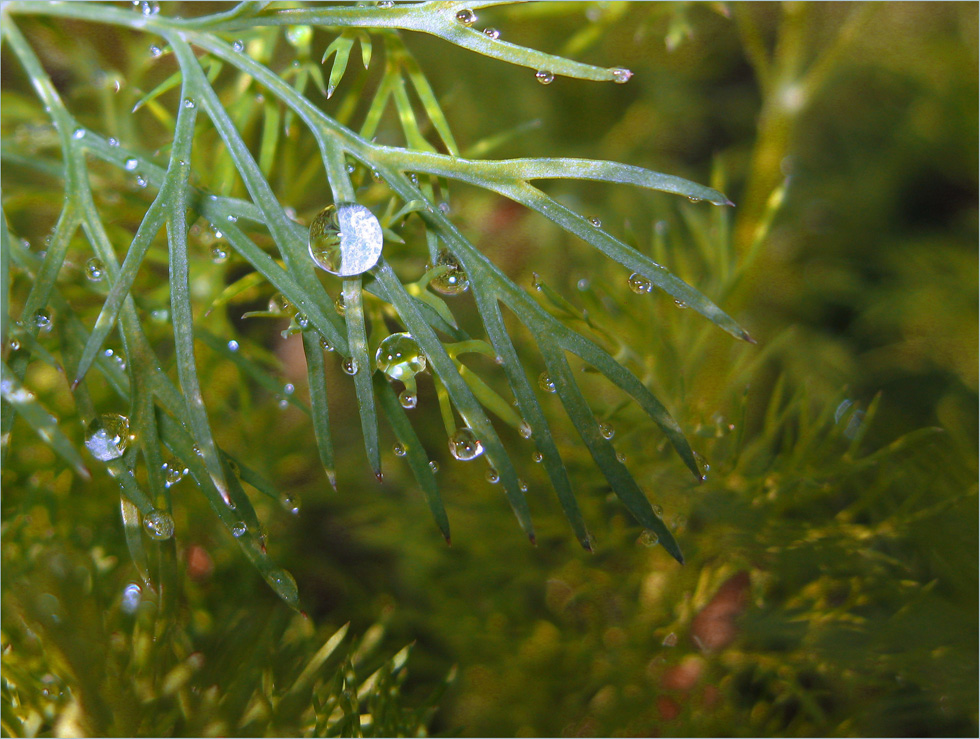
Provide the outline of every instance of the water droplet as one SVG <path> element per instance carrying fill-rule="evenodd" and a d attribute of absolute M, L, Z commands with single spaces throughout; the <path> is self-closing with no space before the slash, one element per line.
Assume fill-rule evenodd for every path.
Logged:
<path fill-rule="evenodd" d="M 217 243 L 211 247 L 210 252 L 212 262 L 216 264 L 221 264 L 227 261 L 229 255 L 227 250 Z"/>
<path fill-rule="evenodd" d="M 470 461 L 480 456 L 484 450 L 482 443 L 476 436 L 472 430 L 468 428 L 457 429 L 455 434 L 450 438 L 448 444 L 450 452 L 455 459 L 462 461 Z"/>
<path fill-rule="evenodd" d="M 280 499 L 280 503 L 285 510 L 291 514 L 296 515 L 300 512 L 300 502 L 298 497 L 291 494 L 284 494 Z"/>
<path fill-rule="evenodd" d="M 533 430 L 528 421 L 522 420 L 518 430 L 523 439 L 530 439 L 533 434 Z"/>
<path fill-rule="evenodd" d="M 242 521 L 238 521 L 231 527 L 231 532 L 234 537 L 239 538 L 245 535 L 248 529 L 246 523 Z"/>
<path fill-rule="evenodd" d="M 373 180 L 379 182 L 383 180 L 381 173 L 376 169 L 372 169 L 371 174 Z"/>
<path fill-rule="evenodd" d="M 124 166 L 127 171 L 131 171 L 135 170 L 139 163 L 137 159 L 133 158 L 128 158 L 125 163 Z"/>
<path fill-rule="evenodd" d="M 417 395 L 404 389 L 398 396 L 399 402 L 404 409 L 414 409 L 417 405 Z"/>
<path fill-rule="evenodd" d="M 407 453 L 407 452 L 403 445 L 399 443 L 394 443 L 393 450 L 394 454 L 398 457 L 404 457 Z"/>
<path fill-rule="evenodd" d="M 359 369 L 357 362 L 352 357 L 348 357 L 343 360 L 342 364 L 342 368 L 345 373 L 349 375 L 356 375 Z"/>
<path fill-rule="evenodd" d="M 700 202 L 701 198 L 690 196 L 688 197 L 689 201 L 693 203 L 697 203 Z"/>
<path fill-rule="evenodd" d="M 674 302 L 675 306 L 679 308 L 680 309 L 685 309 L 688 307 L 686 303 L 680 300 L 675 299 Z"/>
<path fill-rule="evenodd" d="M 345 316 L 346 306 L 343 294 L 341 293 L 334 302 L 335 311 L 341 316 Z"/>
<path fill-rule="evenodd" d="M 554 74 L 547 70 L 540 70 L 536 72 L 535 77 L 540 84 L 547 85 L 552 83 L 554 79 Z"/>
<path fill-rule="evenodd" d="M 666 647 L 673 647 L 677 645 L 678 641 L 677 635 L 673 632 L 666 635 L 661 644 Z"/>
<path fill-rule="evenodd" d="M 496 40 L 500 38 L 500 32 L 497 28 L 488 27 L 483 30 L 484 35 L 485 35 L 492 40 Z"/>
<path fill-rule="evenodd" d="M 16 352 L 20 350 L 21 346 L 19 340 L 15 339 L 11 339 L 9 345 L 12 352 Z"/>
<path fill-rule="evenodd" d="M 37 310 L 33 316 L 33 324 L 39 331 L 44 332 L 50 331 L 53 325 L 49 314 L 44 310 Z"/>
<path fill-rule="evenodd" d="M 100 282 L 105 276 L 105 264 L 99 259 L 93 257 L 86 261 L 84 269 L 87 279 L 94 282 Z"/>
<path fill-rule="evenodd" d="M 518 478 L 518 486 L 521 492 L 528 492 L 528 485 L 526 481 L 522 478 Z"/>
<path fill-rule="evenodd" d="M 608 440 L 613 438 L 615 434 L 615 430 L 611 425 L 603 422 L 600 422 L 598 425 L 600 433 L 603 437 Z"/>
<path fill-rule="evenodd" d="M 234 52 L 243 52 L 245 48 L 245 43 L 241 40 L 237 40 L 233 42 L 232 48 Z"/>
<path fill-rule="evenodd" d="M 390 335 L 381 342 L 376 354 L 377 367 L 390 379 L 404 381 L 412 378 L 418 373 L 426 369 L 427 363 L 426 357 L 416 341 L 410 334 L 402 332 Z"/>
<path fill-rule="evenodd" d="M 457 295 L 469 290 L 469 279 L 457 258 L 449 250 L 443 249 L 438 253 L 434 267 L 446 267 L 446 271 L 430 280 L 429 284 L 435 291 L 448 296 Z"/>
<path fill-rule="evenodd" d="M 285 395 L 292 395 L 295 391 L 295 387 L 292 383 L 288 383 L 284 385 L 283 391 Z"/>
<path fill-rule="evenodd" d="M 105 413 L 92 421 L 86 429 L 86 435 L 85 444 L 93 456 L 100 461 L 108 461 L 121 457 L 125 451 L 131 439 L 128 417 L 113 413 Z"/>
<path fill-rule="evenodd" d="M 417 187 L 419 182 L 418 175 L 415 173 L 409 173 L 409 178 L 413 185 Z"/>
<path fill-rule="evenodd" d="M 369 209 L 356 203 L 341 202 L 324 208 L 314 219 L 310 227 L 309 238 L 309 252 L 316 265 L 332 274 L 343 276 L 353 276 L 361 274 L 374 267 L 380 256 L 383 244 L 383 235 L 380 223 Z"/>
<path fill-rule="evenodd" d="M 429 466 L 433 473 L 434 474 L 438 472 L 440 468 L 438 462 L 437 462 L 433 460 L 429 462 Z"/>
<path fill-rule="evenodd" d="M 87 134 L 84 128 L 79 127 L 74 130 L 72 134 L 72 138 L 76 140 L 82 139 Z"/>
<path fill-rule="evenodd" d="M 616 84 L 626 84 L 633 75 L 632 71 L 624 68 L 617 68 L 612 70 L 613 79 Z"/>
<path fill-rule="evenodd" d="M 297 311 L 294 305 L 284 296 L 280 292 L 270 298 L 267 309 L 271 313 L 276 313 L 288 316 L 294 315 Z"/>
<path fill-rule="evenodd" d="M 172 537 L 174 532 L 174 520 L 169 514 L 163 511 L 155 509 L 146 515 L 143 520 L 144 527 L 148 534 L 152 539 L 161 541 L 166 540 Z"/>
<path fill-rule="evenodd" d="M 155 15 L 160 12 L 160 7 L 158 2 L 152 1 L 133 2 L 134 6 L 138 5 L 142 15 L 146 16 Z"/>
<path fill-rule="evenodd" d="M 330 344 L 326 338 L 321 336 L 320 341 L 320 345 L 323 350 L 327 352 L 334 352 L 334 347 Z"/>
<path fill-rule="evenodd" d="M 616 460 L 622 464 L 626 464 L 627 459 L 626 455 L 622 452 L 617 450 L 616 455 Z"/>
<path fill-rule="evenodd" d="M 108 145 L 111 147 L 118 147 L 120 142 L 117 138 L 113 137 L 109 137 L 108 141 Z"/>
<path fill-rule="evenodd" d="M 233 214 L 228 214 L 226 217 L 226 221 L 230 222 L 231 223 L 237 223 L 238 219 L 238 216 Z"/>
<path fill-rule="evenodd" d="M 284 410 L 288 408 L 289 404 L 288 400 L 285 398 L 280 397 L 278 402 L 278 406 L 279 408 Z"/>
<path fill-rule="evenodd" d="M 542 390 L 549 393 L 556 393 L 556 386 L 549 376 L 545 373 L 541 373 L 539 377 L 539 385 Z"/>
<path fill-rule="evenodd" d="M 589 289 L 590 285 L 590 281 L 586 278 L 581 278 L 577 283 L 577 289 L 580 291 L 585 291 Z"/>
<path fill-rule="evenodd" d="M 394 6 L 394 0 L 379 0 L 377 7 L 381 9 L 388 9 Z"/>
<path fill-rule="evenodd" d="M 602 222 L 599 218 L 595 217 L 590 217 L 589 220 L 590 224 L 596 228 L 602 228 Z"/>
<path fill-rule="evenodd" d="M 676 531 L 677 530 L 683 528 L 686 523 L 686 518 L 680 514 L 676 514 L 671 520 L 671 528 Z"/>
<path fill-rule="evenodd" d="M 154 57 L 158 57 L 162 55 L 162 49 L 158 46 L 152 44 L 149 48 L 150 55 Z"/>
<path fill-rule="evenodd" d="M 187 109 L 193 109 L 197 106 L 193 99 L 188 98 L 183 101 L 183 106 Z"/>
<path fill-rule="evenodd" d="M 663 507 L 657 504 L 652 505 L 652 509 L 654 513 L 658 518 L 663 516 Z"/>
<path fill-rule="evenodd" d="M 451 207 L 448 201 L 441 201 L 438 205 L 439 211 L 444 215 L 448 215 L 451 211 Z"/>
<path fill-rule="evenodd" d="M 638 273 L 633 273 L 628 280 L 629 287 L 635 294 L 643 294 L 651 292 L 653 288 L 653 283 L 648 279 Z"/>
<path fill-rule="evenodd" d="M 700 454 L 696 452 L 693 453 L 695 462 L 699 472 L 699 476 L 702 481 L 707 480 L 707 472 L 710 468 L 710 466 Z"/>
<path fill-rule="evenodd" d="M 467 26 L 472 25 L 477 19 L 477 17 L 473 10 L 465 8 L 458 11 L 455 15 L 457 21 Z"/>
<path fill-rule="evenodd" d="M 192 452 L 193 450 L 194 454 L 200 457 L 203 457 L 203 452 L 199 445 L 195 444 L 192 447 Z"/>
<path fill-rule="evenodd" d="M 135 583 L 131 583 L 124 588 L 121 603 L 121 608 L 125 613 L 130 614 L 135 613 L 141 601 L 141 589 L 139 585 Z"/>
<path fill-rule="evenodd" d="M 645 547 L 652 547 L 659 544 L 659 535 L 650 530 L 644 530 L 639 537 L 638 542 Z"/>
<path fill-rule="evenodd" d="M 151 312 L 150 315 L 153 320 L 163 323 L 169 321 L 169 310 L 165 309 L 156 309 Z"/>
<path fill-rule="evenodd" d="M 162 467 L 164 474 L 166 487 L 169 487 L 180 482 L 189 471 L 178 459 L 171 457 L 168 461 L 164 463 Z"/>
<path fill-rule="evenodd" d="M 238 352 L 240 345 L 236 340 L 230 340 L 227 344 L 228 350 L 232 352 Z"/>
<path fill-rule="evenodd" d="M 141 188 L 146 187 L 148 183 L 147 179 L 141 174 L 137 174 L 136 180 L 136 184 Z"/>
<path fill-rule="evenodd" d="M 536 290 L 540 291 L 544 288 L 540 279 L 540 275 L 536 272 L 532 272 L 532 287 Z"/>

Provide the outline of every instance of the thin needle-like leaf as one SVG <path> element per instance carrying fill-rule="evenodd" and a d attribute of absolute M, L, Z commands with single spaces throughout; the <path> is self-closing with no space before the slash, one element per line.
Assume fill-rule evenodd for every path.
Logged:
<path fill-rule="evenodd" d="M 333 489 L 337 489 L 335 466 L 332 439 L 329 424 L 329 413 L 326 384 L 325 366 L 322 349 L 316 332 L 308 331 L 303 333 L 303 339 L 306 361 L 314 432 L 321 462 L 328 479 Z"/>

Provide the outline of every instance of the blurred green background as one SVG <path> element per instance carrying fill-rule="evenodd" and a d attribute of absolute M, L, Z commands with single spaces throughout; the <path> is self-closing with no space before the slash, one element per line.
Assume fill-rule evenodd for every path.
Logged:
<path fill-rule="evenodd" d="M 548 183 L 544 189 L 646 252 L 662 249 L 663 263 L 717 301 L 757 338 L 758 346 L 742 345 L 661 297 L 629 294 L 624 273 L 554 227 L 483 191 L 452 186 L 453 217 L 466 234 L 522 286 L 537 272 L 639 355 L 648 380 L 711 466 L 706 483 L 696 486 L 651 427 L 607 389 L 583 379 L 593 405 L 608 412 L 634 475 L 673 521 L 688 563 L 680 567 L 658 548 L 645 547 L 635 526 L 561 420 L 562 449 L 598 550 L 590 556 L 577 546 L 541 471 L 525 464 L 539 545 L 528 546 L 502 497 L 477 468 L 450 459 L 434 413 L 414 419 L 436 459 L 453 530 L 453 547 L 445 548 L 407 468 L 389 453 L 382 487 L 364 464 L 354 402 L 338 372 L 332 396 L 341 492 L 332 494 L 322 478 L 308 421 L 244 386 L 235 371 L 211 358 L 208 401 L 231 410 L 220 440 L 303 501 L 297 517 L 258 500 L 273 555 L 295 575 L 312 625 L 328 634 L 348 620 L 360 632 L 381 618 L 391 651 L 415 640 L 406 690 L 410 698 L 428 694 L 454 664 L 459 673 L 429 727 L 432 733 L 471 735 L 977 735 L 978 7 L 966 3 L 767 4 L 585 2 L 482 8 L 478 25 L 498 27 L 504 39 L 604 66 L 626 66 L 635 74 L 626 86 L 562 79 L 542 88 L 529 70 L 478 56 L 426 36 L 404 34 L 442 103 L 461 150 L 504 130 L 536 121 L 488 156 L 579 156 L 615 160 L 718 185 L 737 206 L 723 211 L 650 192 L 593 183 Z M 108 598 L 131 577 L 110 478 L 73 482 L 28 430 L 17 428 L 3 472 L 4 584 L 37 580 L 43 567 L 25 552 L 57 540 L 80 552 L 99 547 L 119 559 L 105 585 Z M 185 581 L 182 611 L 218 659 L 223 625 L 246 607 L 260 620 L 282 607 L 215 524 L 202 498 L 185 482 L 176 498 L 177 556 L 186 569 L 191 551 L 207 551 L 214 571 Z M 82 57 L 99 58 L 90 35 L 60 45 L 66 27 L 49 20 L 22 24 L 74 112 L 107 135 Z M 38 244 L 56 216 L 14 199 L 25 174 L 5 166 L 4 203 L 14 234 Z M 279 339 L 280 327 L 240 325 L 238 308 L 220 320 L 275 350 L 289 368 L 299 338 Z M 784 199 L 760 245 L 752 249 L 771 192 L 785 182 Z M 313 208 L 323 195 L 293 191 L 287 179 L 272 182 L 298 210 Z M 202 295 L 234 272 L 201 259 Z M 138 65 L 146 41 L 125 36 L 120 69 Z M 4 49 L 4 95 L 27 87 Z M 55 380 L 37 374 L 53 410 L 64 400 Z M 475 328 L 468 296 L 453 307 Z M 317 30 L 315 50 L 329 43 L 330 34 Z M 378 135 L 396 144 L 393 122 Z M 436 404 L 423 388 L 419 410 Z"/>

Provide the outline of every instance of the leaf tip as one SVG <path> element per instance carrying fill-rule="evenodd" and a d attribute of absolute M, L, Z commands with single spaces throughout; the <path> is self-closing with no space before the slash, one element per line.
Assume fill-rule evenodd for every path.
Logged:
<path fill-rule="evenodd" d="M 375 475 L 379 483 L 383 483 L 383 473 L 380 469 L 376 469 L 375 471 Z"/>
<path fill-rule="evenodd" d="M 327 476 L 328 480 L 332 487 L 335 492 L 337 492 L 337 485 L 336 474 L 334 470 L 330 469 L 326 469 L 325 472 Z"/>

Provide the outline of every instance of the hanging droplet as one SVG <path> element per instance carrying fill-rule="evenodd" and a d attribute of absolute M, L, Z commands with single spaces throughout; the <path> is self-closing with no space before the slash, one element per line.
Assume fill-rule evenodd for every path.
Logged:
<path fill-rule="evenodd" d="M 398 396 L 399 402 L 402 407 L 406 409 L 414 409 L 417 405 L 417 395 L 404 389 Z"/>
<path fill-rule="evenodd" d="M 500 38 L 500 32 L 497 28 L 488 27 L 483 30 L 484 35 L 485 35 L 492 40 L 496 40 Z"/>
<path fill-rule="evenodd" d="M 532 287 L 536 290 L 541 291 L 543 288 L 543 284 L 540 279 L 540 275 L 536 272 L 532 272 Z"/>
<path fill-rule="evenodd" d="M 612 439 L 615 434 L 614 428 L 609 424 L 602 422 L 601 421 L 598 425 L 600 433 L 606 440 Z"/>
<path fill-rule="evenodd" d="M 381 342 L 376 354 L 377 368 L 391 379 L 404 382 L 426 369 L 427 363 L 426 357 L 415 339 L 408 333 L 403 332 L 390 335 Z"/>
<path fill-rule="evenodd" d="M 236 352 L 240 349 L 239 343 L 235 340 L 230 340 L 227 344 L 228 350 L 232 352 Z"/>
<path fill-rule="evenodd" d="M 553 381 L 546 373 L 542 373 L 539 377 L 539 385 L 542 390 L 549 393 L 556 393 L 556 387 Z"/>
<path fill-rule="evenodd" d="M 166 487 L 170 487 L 180 482 L 189 471 L 177 458 L 171 457 L 168 461 L 163 464 L 162 468 L 164 475 Z"/>
<path fill-rule="evenodd" d="M 33 324 L 39 331 L 44 332 L 50 331 L 53 325 L 49 314 L 44 310 L 39 310 L 34 313 L 33 320 Z"/>
<path fill-rule="evenodd" d="M 438 253 L 434 267 L 445 266 L 446 271 L 432 278 L 429 284 L 436 292 L 449 296 L 461 294 L 469 289 L 469 280 L 464 269 L 456 257 L 449 250 L 443 249 Z"/>
<path fill-rule="evenodd" d="M 633 273 L 628 280 L 629 287 L 635 294 L 643 294 L 651 292 L 653 288 L 653 285 L 651 281 L 638 273 Z"/>
<path fill-rule="evenodd" d="M 440 468 L 438 462 L 437 462 L 433 460 L 429 462 L 429 466 L 433 474 L 438 473 L 438 472 Z"/>
<path fill-rule="evenodd" d="M 394 0 L 379 0 L 377 7 L 381 9 L 388 9 L 394 6 Z"/>
<path fill-rule="evenodd" d="M 477 17 L 473 10 L 465 8 L 458 11 L 455 15 L 457 21 L 467 26 L 471 26 L 477 19 Z"/>
<path fill-rule="evenodd" d="M 288 316 L 294 315 L 297 311 L 296 307 L 284 296 L 280 292 L 270 298 L 267 308 L 268 312 L 282 314 Z"/>
<path fill-rule="evenodd" d="M 590 224 L 596 228 L 602 228 L 602 222 L 599 218 L 595 217 L 590 217 L 589 220 Z"/>
<path fill-rule="evenodd" d="M 100 461 L 109 461 L 121 457 L 125 451 L 131 439 L 128 417 L 113 413 L 105 413 L 92 421 L 86 429 L 86 435 L 85 444 L 93 456 Z"/>
<path fill-rule="evenodd" d="M 140 11 L 142 15 L 146 16 L 157 15 L 160 11 L 160 7 L 158 2 L 152 1 L 144 1 L 139 3 Z"/>
<path fill-rule="evenodd" d="M 407 452 L 403 445 L 399 443 L 395 443 L 393 446 L 393 450 L 394 454 L 398 457 L 404 457 L 407 453 Z"/>
<path fill-rule="evenodd" d="M 626 455 L 622 452 L 617 450 L 616 455 L 616 460 L 622 464 L 626 464 L 627 459 Z"/>
<path fill-rule="evenodd" d="M 530 439 L 533 434 L 533 430 L 528 421 L 522 420 L 518 430 L 523 439 Z"/>
<path fill-rule="evenodd" d="M 554 79 L 554 74 L 547 70 L 538 70 L 535 75 L 536 80 L 541 84 L 548 85 L 552 83 Z"/>
<path fill-rule="evenodd" d="M 109 137 L 108 140 L 108 145 L 111 147 L 118 147 L 120 142 L 117 138 L 113 137 Z"/>
<path fill-rule="evenodd" d="M 476 436 L 472 430 L 468 428 L 457 429 L 455 434 L 450 438 L 448 444 L 450 452 L 455 459 L 462 461 L 470 461 L 480 456 L 484 450 L 482 443 Z"/>
<path fill-rule="evenodd" d="M 518 478 L 518 486 L 521 492 L 527 492 L 529 488 L 527 482 L 522 478 Z"/>
<path fill-rule="evenodd" d="M 356 375 L 359 369 L 357 362 L 352 357 L 348 357 L 343 360 L 342 364 L 342 368 L 345 373 L 349 375 Z"/>
<path fill-rule="evenodd" d="M 298 497 L 291 494 L 285 494 L 280 498 L 280 502 L 283 508 L 292 515 L 297 515 L 300 511 L 300 502 Z"/>
<path fill-rule="evenodd" d="M 76 140 L 82 139 L 87 134 L 84 128 L 79 127 L 74 130 L 72 134 L 72 138 Z"/>
<path fill-rule="evenodd" d="M 93 282 L 100 282 L 105 276 L 105 264 L 99 259 L 93 257 L 86 261 L 84 270 L 87 279 Z"/>
<path fill-rule="evenodd" d="M 138 608 L 141 601 L 141 597 L 142 593 L 139 585 L 135 583 L 131 583 L 124 588 L 121 603 L 121 608 L 126 614 L 134 614 Z"/>
<path fill-rule="evenodd" d="M 239 538 L 245 535 L 248 529 L 246 523 L 241 521 L 237 521 L 231 528 L 231 532 L 234 537 Z"/>
<path fill-rule="evenodd" d="M 496 484 L 499 480 L 499 473 L 495 469 L 491 468 L 487 470 L 485 477 L 487 481 L 492 484 Z"/>
<path fill-rule="evenodd" d="M 234 52 L 239 52 L 237 53 L 243 52 L 245 48 L 245 43 L 241 40 L 237 40 L 233 42 L 232 48 Z"/>
<path fill-rule="evenodd" d="M 16 352 L 20 350 L 21 346 L 20 341 L 16 339 L 12 339 L 9 343 L 10 348 L 11 352 Z"/>
<path fill-rule="evenodd" d="M 137 159 L 133 158 L 130 158 L 125 161 L 124 168 L 128 171 L 132 171 L 136 169 L 139 163 Z"/>
<path fill-rule="evenodd" d="M 345 316 L 346 310 L 346 306 L 343 294 L 341 293 L 334 302 L 335 311 L 341 316 Z"/>
<path fill-rule="evenodd" d="M 543 460 L 543 454 L 539 451 L 537 451 L 532 454 L 532 461 L 535 463 L 541 463 Z"/>
<path fill-rule="evenodd" d="M 616 84 L 625 84 L 634 75 L 630 70 L 623 68 L 617 68 L 612 70 L 613 79 Z"/>
<path fill-rule="evenodd" d="M 693 454 L 695 462 L 699 472 L 699 477 L 701 481 L 707 480 L 707 473 L 710 469 L 710 465 L 706 461 L 699 453 L 695 452 Z"/>
<path fill-rule="evenodd" d="M 310 227 L 309 238 L 309 252 L 316 265 L 332 274 L 346 277 L 359 275 L 374 267 L 382 253 L 383 235 L 380 222 L 368 208 L 356 203 L 340 202 L 324 208 L 314 219 Z"/>
<path fill-rule="evenodd" d="M 321 336 L 320 339 L 320 345 L 323 350 L 327 352 L 334 352 L 334 347 L 330 344 L 326 338 Z"/>
<path fill-rule="evenodd" d="M 155 509 L 146 515 L 143 520 L 144 527 L 150 537 L 155 540 L 161 541 L 169 539 L 173 536 L 175 526 L 173 518 L 167 513 L 163 511 Z"/>
<path fill-rule="evenodd" d="M 195 100 L 188 98 L 183 101 L 183 107 L 187 109 L 194 109 L 196 106 Z"/>
<path fill-rule="evenodd" d="M 652 505 L 652 509 L 654 513 L 658 518 L 662 517 L 663 513 L 663 507 L 657 504 Z"/>
<path fill-rule="evenodd" d="M 136 184 L 141 188 L 146 188 L 148 181 L 146 177 L 141 174 L 137 174 L 136 180 Z"/>
<path fill-rule="evenodd" d="M 656 546 L 659 542 L 659 535 L 650 530 L 644 530 L 639 537 L 638 542 L 645 547 L 651 547 Z"/>
<path fill-rule="evenodd" d="M 451 211 L 451 207 L 449 202 L 445 201 L 441 201 L 438 205 L 439 211 L 444 215 L 448 215 Z"/>
<path fill-rule="evenodd" d="M 227 261 L 228 257 L 228 251 L 218 244 L 214 244 L 210 249 L 211 259 L 214 264 L 221 264 Z"/>

